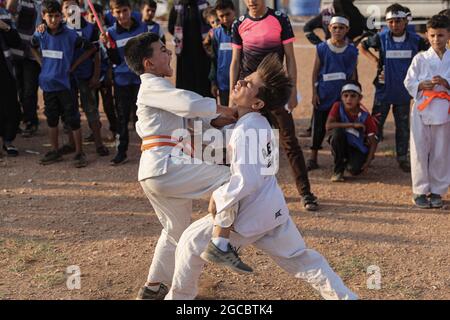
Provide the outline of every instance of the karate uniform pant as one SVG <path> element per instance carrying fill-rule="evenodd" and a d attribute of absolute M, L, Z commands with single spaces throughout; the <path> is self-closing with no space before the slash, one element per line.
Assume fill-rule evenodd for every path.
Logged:
<path fill-rule="evenodd" d="M 414 194 L 424 194 L 431 193 L 441 195 L 446 195 L 450 181 L 450 122 L 440 125 L 424 125 L 418 113 L 413 112 L 412 115 L 410 151 L 411 149 L 411 162 L 412 186 Z"/>
<path fill-rule="evenodd" d="M 152 282 L 161 282 L 167 284 L 171 284 L 175 262 L 175 250 L 179 239 L 184 230 L 188 227 L 191 221 L 192 207 L 192 203 L 193 199 L 198 199 L 210 196 L 212 192 L 230 179 L 230 169 L 226 166 L 202 164 L 176 164 L 169 161 L 168 168 L 168 172 L 161 176 L 149 178 L 141 181 L 141 185 L 145 193 L 153 207 L 157 216 L 163 227 L 163 228 L 155 249 L 153 259 L 149 271 L 147 281 Z"/>
<path fill-rule="evenodd" d="M 286 222 L 263 234 L 247 238 L 235 233 L 231 234 L 230 241 L 232 245 L 239 247 L 252 244 L 257 248 L 265 252 L 282 268 L 297 278 L 303 279 L 313 286 L 325 299 L 357 299 L 356 295 L 346 287 L 340 278 L 331 268 L 324 257 L 314 250 L 307 249 L 303 239 L 294 222 L 290 217 Z M 181 237 L 176 252 L 176 262 L 174 275 L 171 288 L 165 299 L 184 300 L 194 299 L 198 291 L 198 280 L 205 262 L 199 257 L 210 241 L 213 224 L 212 216 L 208 215 L 189 226 Z"/>

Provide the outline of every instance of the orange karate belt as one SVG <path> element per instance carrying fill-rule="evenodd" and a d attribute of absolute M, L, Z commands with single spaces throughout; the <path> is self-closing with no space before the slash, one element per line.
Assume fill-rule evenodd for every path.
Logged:
<path fill-rule="evenodd" d="M 428 107 L 429 104 L 435 99 L 442 99 L 446 100 L 450 102 L 450 95 L 446 92 L 439 92 L 430 90 L 426 90 L 423 92 L 423 96 L 427 98 L 423 103 L 418 106 L 418 110 L 421 111 Z M 448 113 L 450 114 L 450 104 L 449 107 Z"/>
<path fill-rule="evenodd" d="M 141 151 L 149 150 L 156 147 L 165 146 L 169 146 L 174 147 L 181 148 L 182 152 L 192 157 L 194 156 L 194 149 L 191 143 L 183 142 L 184 138 L 181 136 L 178 138 L 172 136 L 164 135 L 151 135 L 153 136 L 144 137 L 142 141 Z"/>

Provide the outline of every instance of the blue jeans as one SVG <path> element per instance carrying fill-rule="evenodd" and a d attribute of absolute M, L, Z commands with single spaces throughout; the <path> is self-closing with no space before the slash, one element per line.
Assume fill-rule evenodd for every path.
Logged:
<path fill-rule="evenodd" d="M 394 104 L 392 108 L 395 122 L 395 130 L 396 152 L 398 161 L 402 161 L 407 160 L 408 149 L 409 145 L 409 122 L 410 104 L 409 102 L 406 104 L 399 104 L 401 105 Z M 372 116 L 379 114 L 378 137 L 379 135 L 380 140 L 383 139 L 383 128 L 391 106 L 391 104 L 378 101 L 375 101 L 372 111 Z"/>

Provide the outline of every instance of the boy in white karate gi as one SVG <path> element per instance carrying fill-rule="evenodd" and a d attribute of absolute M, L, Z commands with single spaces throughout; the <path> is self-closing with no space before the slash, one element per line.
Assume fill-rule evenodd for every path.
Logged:
<path fill-rule="evenodd" d="M 205 124 L 225 125 L 235 121 L 236 111 L 230 108 L 218 106 L 213 98 L 205 98 L 193 92 L 175 88 L 171 82 L 163 77 L 170 77 L 173 71 L 170 65 L 171 53 L 160 40 L 158 35 L 151 33 L 144 33 L 128 41 L 125 47 L 125 59 L 129 67 L 141 77 L 141 83 L 137 100 L 137 112 L 138 120 L 136 124 L 137 133 L 143 139 L 138 178 L 145 193 L 153 207 L 163 228 L 155 250 L 147 281 L 138 294 L 138 299 L 162 299 L 167 293 L 174 269 L 175 251 L 179 237 L 189 224 L 192 211 L 192 200 L 210 196 L 212 192 L 228 180 L 230 175 L 229 168 L 225 166 L 209 165 L 203 162 L 194 163 L 189 155 L 192 151 L 185 141 L 191 139 L 187 130 L 187 119 L 206 118 Z"/>
<path fill-rule="evenodd" d="M 238 108 L 239 118 L 228 145 L 231 156 L 231 169 L 232 175 L 228 182 L 216 190 L 212 195 L 216 210 L 211 206 L 209 207 L 219 215 L 239 202 L 239 209 L 233 224 L 233 231 L 230 236 L 230 242 L 235 246 L 244 246 L 252 244 L 265 252 L 282 268 L 296 277 L 306 280 L 326 299 L 357 299 L 356 295 L 344 285 L 341 279 L 332 270 L 323 256 L 311 249 L 307 249 L 302 237 L 290 216 L 282 191 L 278 185 L 275 175 L 276 171 L 276 153 L 274 134 L 267 120 L 259 111 L 264 108 L 269 109 L 273 106 L 283 106 L 288 101 L 292 88 L 292 83 L 286 74 L 278 58 L 274 55 L 268 55 L 261 63 L 256 72 L 237 82 L 231 97 Z M 189 226 L 180 238 L 176 253 L 176 263 L 172 286 L 166 299 L 194 299 L 197 293 L 197 284 L 204 262 L 200 255 L 208 245 L 214 225 L 214 217 L 209 215 Z M 257 137 L 256 142 L 252 137 Z"/>
<path fill-rule="evenodd" d="M 436 15 L 431 18 L 427 24 L 427 36 L 431 45 L 430 49 L 417 55 L 411 64 L 404 82 L 406 88 L 414 99 L 414 103 L 411 113 L 411 140 L 410 145 L 411 155 L 413 200 L 416 206 L 422 208 L 439 208 L 443 206 L 442 196 L 446 194 L 450 181 L 450 60 L 450 50 L 445 47 L 450 39 L 450 19 L 444 15 Z"/>

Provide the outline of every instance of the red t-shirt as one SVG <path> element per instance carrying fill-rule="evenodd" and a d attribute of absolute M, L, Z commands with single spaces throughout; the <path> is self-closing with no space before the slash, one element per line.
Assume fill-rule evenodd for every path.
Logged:
<path fill-rule="evenodd" d="M 378 130 L 378 127 L 376 122 L 374 118 L 369 113 L 369 115 L 364 123 L 366 130 L 365 132 L 366 136 L 376 135 Z M 336 121 L 341 122 L 340 117 L 340 108 L 341 102 L 335 102 L 332 107 L 329 113 L 328 117 L 335 119 Z M 360 114 L 356 115 L 352 115 L 345 111 L 347 115 L 347 116 L 351 122 L 356 122 Z"/>

